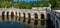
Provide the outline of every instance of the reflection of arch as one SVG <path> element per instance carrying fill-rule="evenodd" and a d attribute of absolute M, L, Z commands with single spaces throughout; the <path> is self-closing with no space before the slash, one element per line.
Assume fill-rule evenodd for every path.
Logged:
<path fill-rule="evenodd" d="M 2 20 L 4 20 L 5 11 L 3 11 L 2 14 Z"/>
<path fill-rule="evenodd" d="M 44 14 L 41 14 L 41 19 L 44 19 Z"/>
<path fill-rule="evenodd" d="M 35 16 L 34 26 L 35 25 L 39 24 L 38 23 L 38 14 L 37 13 L 34 14 Z"/>
<path fill-rule="evenodd" d="M 17 20 L 17 12 L 15 12 L 16 16 L 15 15 L 15 20 Z"/>
<path fill-rule="evenodd" d="M 9 11 L 7 11 L 7 19 L 9 19 Z"/>
<path fill-rule="evenodd" d="M 28 14 L 28 18 L 31 18 L 31 14 L 29 12 Z"/>
<path fill-rule="evenodd" d="M 19 13 L 19 17 L 18 21 L 20 21 L 21 15 L 20 11 Z"/>
<path fill-rule="evenodd" d="M 34 14 L 36 19 L 37 17 L 38 19 L 38 14 L 37 13 Z"/>
<path fill-rule="evenodd" d="M 29 17 L 28 22 L 29 25 L 31 20 L 31 15 L 32 14 L 28 13 L 28 19 Z"/>
<path fill-rule="evenodd" d="M 41 25 L 45 25 L 45 21 L 43 20 L 41 20 Z"/>
<path fill-rule="evenodd" d="M 14 16 L 14 12 L 12 10 L 11 15 L 12 20 Z"/>
<path fill-rule="evenodd" d="M 24 17 L 23 23 L 25 23 L 25 13 L 23 13 Z"/>

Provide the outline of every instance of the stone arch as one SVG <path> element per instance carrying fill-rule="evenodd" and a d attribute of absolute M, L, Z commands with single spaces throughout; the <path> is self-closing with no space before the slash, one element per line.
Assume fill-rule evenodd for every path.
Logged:
<path fill-rule="evenodd" d="M 20 11 L 19 13 L 19 19 L 18 19 L 20 22 L 21 15 Z"/>
<path fill-rule="evenodd" d="M 34 14 L 35 16 L 34 26 L 35 25 L 39 24 L 38 23 L 38 14 L 37 13 Z"/>
<path fill-rule="evenodd" d="M 14 13 L 15 12 L 11 11 L 11 16 L 12 20 L 14 17 Z"/>
<path fill-rule="evenodd" d="M 45 17 L 44 19 L 44 14 L 41 14 L 41 26 L 44 26 L 45 24 L 45 19 L 44 21 Z M 42 19 L 43 19 L 43 20 L 42 21 Z"/>
<path fill-rule="evenodd" d="M 44 16 L 44 14 L 41 14 L 41 19 L 45 19 Z"/>
<path fill-rule="evenodd" d="M 7 11 L 7 21 L 9 18 L 9 11 Z"/>
<path fill-rule="evenodd" d="M 28 14 L 28 18 L 31 18 L 31 14 L 29 12 Z"/>
<path fill-rule="evenodd" d="M 31 20 L 31 15 L 32 14 L 28 13 L 28 24 L 30 24 Z"/>
<path fill-rule="evenodd" d="M 15 20 L 17 20 L 17 12 L 15 12 Z"/>
<path fill-rule="evenodd" d="M 7 11 L 7 19 L 9 19 L 9 11 Z"/>
<path fill-rule="evenodd" d="M 24 17 L 23 16 L 24 20 L 23 18 L 23 23 L 25 23 L 25 19 L 26 17 L 25 13 L 23 13 Z"/>
<path fill-rule="evenodd" d="M 37 13 L 34 14 L 36 19 L 37 17 L 38 19 L 38 14 Z"/>
<path fill-rule="evenodd" d="M 5 18 L 5 11 L 3 11 L 2 14 L 2 20 L 6 19 Z"/>

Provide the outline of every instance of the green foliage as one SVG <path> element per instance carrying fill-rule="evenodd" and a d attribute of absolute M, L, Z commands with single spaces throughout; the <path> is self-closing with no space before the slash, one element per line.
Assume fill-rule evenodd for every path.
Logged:
<path fill-rule="evenodd" d="M 60 0 L 50 0 L 50 5 L 51 3 L 52 7 L 60 7 Z"/>
<path fill-rule="evenodd" d="M 22 1 L 24 2 L 19 2 L 19 0 L 16 1 L 18 2 L 14 2 L 13 0 L 5 0 L 4 2 L 0 2 L 0 7 L 4 8 L 5 7 L 10 8 L 8 7 L 14 6 L 15 8 L 19 8 L 18 7 L 22 9 L 31 9 L 33 7 L 39 7 L 42 6 L 40 7 L 47 6 L 48 6 L 49 2 L 43 1 L 38 1 L 30 2 L 26 2 Z"/>
<path fill-rule="evenodd" d="M 11 5 L 11 3 L 7 1 L 3 2 L 2 1 L 1 6 L 2 8 L 7 7 L 8 9 Z"/>

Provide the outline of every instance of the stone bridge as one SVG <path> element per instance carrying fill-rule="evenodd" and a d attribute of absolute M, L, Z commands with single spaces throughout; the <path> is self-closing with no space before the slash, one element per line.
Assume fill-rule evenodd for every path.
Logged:
<path fill-rule="evenodd" d="M 22 9 L 10 8 L 0 8 L 0 22 L 5 21 L 15 21 L 20 23 L 21 21 L 21 23 L 30 24 L 32 26 L 33 26 L 37 25 L 38 27 L 38 28 L 42 27 L 40 28 L 60 28 L 59 25 L 60 27 L 60 10 L 53 10 L 49 7 L 42 7 L 44 8 L 34 9 Z"/>
<path fill-rule="evenodd" d="M 23 23 L 30 24 L 33 26 L 34 25 L 36 25 L 40 27 L 40 25 L 45 28 L 46 28 L 46 19 L 47 21 L 46 14 L 46 8 L 34 9 L 20 9 L 12 8 L 14 9 L 8 8 L 0 8 L 0 16 L 1 16 L 3 17 L 0 17 L 1 19 L 0 18 L 1 23 L 3 21 L 14 21 Z M 44 24 L 44 22 L 45 22 L 45 23 Z"/>

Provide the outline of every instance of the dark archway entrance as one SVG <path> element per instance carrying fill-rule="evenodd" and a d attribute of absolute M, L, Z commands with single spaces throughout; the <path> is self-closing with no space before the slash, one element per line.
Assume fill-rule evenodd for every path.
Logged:
<path fill-rule="evenodd" d="M 33 14 L 35 15 L 35 20 L 34 25 L 37 25 L 38 23 L 38 14 L 37 13 Z"/>
<path fill-rule="evenodd" d="M 11 15 L 11 19 L 15 18 L 14 17 L 14 12 L 12 10 Z"/>
<path fill-rule="evenodd" d="M 29 12 L 28 14 L 28 24 L 30 24 L 31 18 L 31 14 Z"/>
<path fill-rule="evenodd" d="M 18 21 L 20 21 L 21 17 L 21 13 L 19 11 L 19 17 Z"/>
<path fill-rule="evenodd" d="M 44 19 L 44 14 L 41 14 L 41 26 L 44 26 L 45 24 L 45 19 L 44 21 L 45 17 Z"/>
<path fill-rule="evenodd" d="M 41 19 L 44 19 L 44 14 L 41 14 Z"/>
<path fill-rule="evenodd" d="M 15 14 L 15 20 L 17 20 L 17 12 L 15 12 L 16 16 Z"/>
<path fill-rule="evenodd" d="M 7 11 L 7 21 L 9 18 L 9 11 Z"/>
<path fill-rule="evenodd" d="M 3 11 L 2 14 L 2 19 L 4 22 L 5 16 L 5 11 Z"/>
<path fill-rule="evenodd" d="M 25 13 L 23 13 L 24 17 L 23 16 L 24 20 L 23 18 L 23 23 L 25 23 L 25 17 L 26 19 L 25 15 L 26 17 Z"/>

